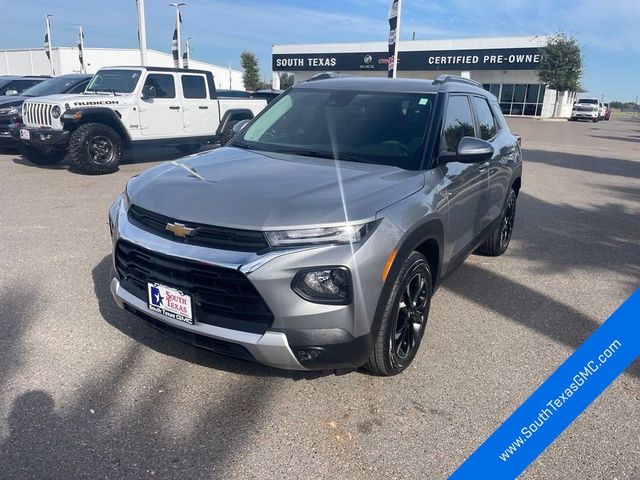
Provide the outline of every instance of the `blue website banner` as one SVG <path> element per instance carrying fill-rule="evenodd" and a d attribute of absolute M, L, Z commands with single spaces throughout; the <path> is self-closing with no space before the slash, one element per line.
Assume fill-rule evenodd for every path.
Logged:
<path fill-rule="evenodd" d="M 514 479 L 581 414 L 640 354 L 640 288 L 621 306 L 480 446 L 453 474 L 450 478 L 455 480 L 485 478 L 500 479 Z"/>

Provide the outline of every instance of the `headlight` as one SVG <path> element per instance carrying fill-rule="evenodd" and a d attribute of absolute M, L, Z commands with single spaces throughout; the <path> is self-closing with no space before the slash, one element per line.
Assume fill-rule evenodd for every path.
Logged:
<path fill-rule="evenodd" d="M 367 235 L 375 227 L 376 221 L 363 224 L 315 228 L 311 229 L 290 230 L 265 232 L 267 238 L 271 246 L 275 247 L 288 246 L 305 246 L 327 244 L 343 244 L 358 243 L 364 239 Z"/>
<path fill-rule="evenodd" d="M 56 105 L 52 107 L 51 112 L 51 116 L 55 119 L 61 118 L 60 117 L 62 113 L 61 108 L 61 107 L 57 105 Z"/>
<path fill-rule="evenodd" d="M 297 273 L 292 282 L 291 287 L 300 297 L 310 302 L 326 304 L 347 304 L 351 302 L 351 290 L 350 271 L 345 267 L 316 267 L 318 268 L 306 269 Z"/>
<path fill-rule="evenodd" d="M 121 198 L 123 208 L 127 213 L 131 205 L 129 195 L 128 197 L 127 187 L 125 187 L 124 191 Z"/>
<path fill-rule="evenodd" d="M 18 107 L 14 106 L 9 106 L 11 107 L 1 108 L 0 111 L 0 115 L 14 115 L 18 114 L 19 110 Z"/>

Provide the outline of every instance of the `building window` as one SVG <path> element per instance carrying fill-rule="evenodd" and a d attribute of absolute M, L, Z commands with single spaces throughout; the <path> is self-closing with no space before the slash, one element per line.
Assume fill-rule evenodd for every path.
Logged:
<path fill-rule="evenodd" d="M 544 101 L 545 89 L 545 85 L 541 84 L 483 84 L 485 90 L 489 91 L 496 96 L 499 102 L 502 113 L 506 115 L 540 116 L 542 111 L 542 105 Z"/>

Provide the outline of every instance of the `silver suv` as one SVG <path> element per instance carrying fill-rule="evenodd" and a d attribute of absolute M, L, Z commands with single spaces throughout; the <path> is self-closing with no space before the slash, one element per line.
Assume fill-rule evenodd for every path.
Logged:
<path fill-rule="evenodd" d="M 237 134 L 226 147 L 157 166 L 130 180 L 122 196 L 111 206 L 109 217 L 114 248 L 111 290 L 118 304 L 161 330 L 203 348 L 281 368 L 303 370 L 347 369 L 363 366 L 382 376 L 401 373 L 414 359 L 425 331 L 431 296 L 445 277 L 473 251 L 492 256 L 502 255 L 509 245 L 521 181 L 521 154 L 519 140 L 507 127 L 495 97 L 473 81 L 447 75 L 434 81 L 401 79 L 333 78 L 306 82 L 290 89 L 247 125 L 236 125 Z"/>

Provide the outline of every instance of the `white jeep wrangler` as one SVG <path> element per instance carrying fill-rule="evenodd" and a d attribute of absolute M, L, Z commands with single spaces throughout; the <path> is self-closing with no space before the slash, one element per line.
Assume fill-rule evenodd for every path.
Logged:
<path fill-rule="evenodd" d="M 23 104 L 20 120 L 9 128 L 13 136 L 21 141 L 21 152 L 28 160 L 41 165 L 58 163 L 67 156 L 75 170 L 87 174 L 101 174 L 115 172 L 121 160 L 123 147 L 130 145 L 149 144 L 172 146 L 186 154 L 194 153 L 205 143 L 219 142 L 225 144 L 233 135 L 233 126 L 241 120 L 251 119 L 267 105 L 265 100 L 240 98 L 218 99 L 212 74 L 207 71 L 153 67 L 110 67 L 99 70 L 93 77 L 84 93 L 71 95 L 55 95 L 27 100 Z"/>

